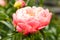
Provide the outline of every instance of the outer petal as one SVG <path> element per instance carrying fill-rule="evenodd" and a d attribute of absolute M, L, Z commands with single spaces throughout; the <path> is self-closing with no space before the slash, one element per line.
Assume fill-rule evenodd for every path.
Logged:
<path fill-rule="evenodd" d="M 22 32 L 23 30 L 18 26 L 17 25 L 16 29 L 18 32 Z"/>
<path fill-rule="evenodd" d="M 30 18 L 27 22 L 27 24 L 31 26 L 32 28 L 37 29 L 37 28 L 40 24 L 39 25 L 39 21 L 34 18 Z M 33 19 L 33 20 L 32 21 L 32 19 Z"/>
<path fill-rule="evenodd" d="M 40 14 L 39 20 L 40 24 L 39 29 L 43 28 L 49 24 L 52 16 L 52 13 L 48 13 L 50 12 L 47 10 L 43 10 Z"/>
<path fill-rule="evenodd" d="M 15 12 L 13 15 L 13 23 L 15 27 L 17 24 L 17 20 Z"/>
<path fill-rule="evenodd" d="M 32 27 L 24 23 L 19 23 L 18 26 L 22 29 L 23 33 L 23 34 L 27 34 L 31 32 L 32 30 L 31 29 Z"/>

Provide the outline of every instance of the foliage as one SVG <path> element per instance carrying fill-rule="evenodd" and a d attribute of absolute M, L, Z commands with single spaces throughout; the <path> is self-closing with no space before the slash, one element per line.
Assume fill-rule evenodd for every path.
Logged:
<path fill-rule="evenodd" d="M 13 7 L 15 0 L 5 0 L 7 1 L 7 5 L 5 7 L 1 7 L 0 5 L 0 40 L 60 40 L 60 20 L 53 12 L 53 15 L 50 25 L 41 30 L 34 34 L 30 34 L 27 36 L 25 36 L 20 33 L 16 32 L 16 31 L 12 23 L 12 15 L 17 9 Z M 44 8 L 43 1 L 45 0 L 25 0 L 25 1 L 27 4 L 27 6 L 43 6 Z"/>

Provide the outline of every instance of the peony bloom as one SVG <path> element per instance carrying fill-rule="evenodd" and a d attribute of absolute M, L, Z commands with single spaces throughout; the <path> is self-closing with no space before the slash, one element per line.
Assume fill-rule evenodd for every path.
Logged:
<path fill-rule="evenodd" d="M 23 32 L 21 33 L 25 34 L 33 33 L 43 28 L 49 24 L 52 16 L 52 15 L 51 11 L 50 13 L 48 9 L 43 9 L 42 7 L 38 7 L 32 6 L 34 7 L 28 7 L 22 8 L 17 10 L 16 13 L 13 14 L 13 23 L 16 27 L 16 30 L 19 32 Z"/>
<path fill-rule="evenodd" d="M 0 6 L 4 6 L 3 7 L 6 5 L 6 1 L 4 0 L 0 0 Z"/>
<path fill-rule="evenodd" d="M 23 7 L 27 4 L 22 0 L 17 0 L 14 5 L 14 7 L 18 8 Z"/>

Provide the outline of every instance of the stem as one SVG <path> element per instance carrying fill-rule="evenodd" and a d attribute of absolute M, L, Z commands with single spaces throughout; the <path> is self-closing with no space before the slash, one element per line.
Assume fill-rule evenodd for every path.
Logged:
<path fill-rule="evenodd" d="M 44 6 L 43 5 L 44 0 L 40 0 L 40 6 Z"/>
<path fill-rule="evenodd" d="M 32 38 L 29 40 L 34 40 L 34 35 L 32 34 L 30 37 Z"/>
<path fill-rule="evenodd" d="M 47 40 L 44 38 L 46 38 L 44 33 L 43 30 L 40 30 L 41 33 L 44 39 L 42 40 Z"/>
<path fill-rule="evenodd" d="M 27 0 L 26 4 L 27 6 L 30 0 Z"/>

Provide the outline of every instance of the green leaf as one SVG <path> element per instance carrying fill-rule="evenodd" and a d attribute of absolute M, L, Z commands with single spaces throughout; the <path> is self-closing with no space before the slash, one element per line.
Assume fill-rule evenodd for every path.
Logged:
<path fill-rule="evenodd" d="M 8 15 L 4 13 L 0 13 L 0 20 L 4 20 L 8 18 L 10 17 Z"/>
<path fill-rule="evenodd" d="M 10 22 L 4 21 L 0 21 L 2 23 L 12 30 L 13 32 L 15 30 L 13 26 Z"/>
<path fill-rule="evenodd" d="M 29 0 L 27 4 L 29 6 L 34 6 L 35 4 L 35 0 Z"/>

